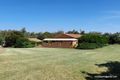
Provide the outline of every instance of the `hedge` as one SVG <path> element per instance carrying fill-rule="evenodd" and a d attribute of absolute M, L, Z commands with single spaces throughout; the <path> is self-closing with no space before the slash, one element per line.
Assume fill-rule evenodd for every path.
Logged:
<path fill-rule="evenodd" d="M 107 37 L 100 34 L 86 34 L 84 35 L 78 39 L 78 44 L 77 48 L 82 49 L 93 49 L 102 47 L 106 45 L 107 43 L 108 45 L 108 38 Z"/>

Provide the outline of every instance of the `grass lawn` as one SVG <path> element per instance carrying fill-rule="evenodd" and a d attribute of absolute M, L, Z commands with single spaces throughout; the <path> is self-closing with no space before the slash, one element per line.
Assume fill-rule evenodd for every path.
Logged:
<path fill-rule="evenodd" d="M 94 65 L 96 64 L 107 63 L 105 62 L 112 61 L 120 61 L 120 45 L 111 45 L 103 48 L 92 50 L 86 50 L 68 49 L 50 48 L 27 48 L 29 49 L 23 48 L 12 48 L 0 49 L 0 80 L 84 80 L 84 76 L 86 76 L 80 72 L 84 71 L 94 73 L 98 73 L 105 70 L 107 68 L 100 68 Z"/>

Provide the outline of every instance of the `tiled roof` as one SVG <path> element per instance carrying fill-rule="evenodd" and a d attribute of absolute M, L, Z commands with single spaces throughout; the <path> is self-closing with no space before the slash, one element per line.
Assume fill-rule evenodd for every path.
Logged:
<path fill-rule="evenodd" d="M 78 38 L 82 36 L 79 34 L 64 34 L 73 38 Z"/>
<path fill-rule="evenodd" d="M 57 34 L 59 35 L 55 35 L 54 38 L 78 38 L 82 36 L 79 34 Z"/>

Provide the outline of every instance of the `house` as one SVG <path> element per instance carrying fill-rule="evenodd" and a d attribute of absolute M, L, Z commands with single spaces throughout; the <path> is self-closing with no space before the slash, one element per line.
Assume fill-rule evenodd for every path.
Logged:
<path fill-rule="evenodd" d="M 78 38 L 82 36 L 79 34 L 60 34 L 58 35 L 57 35 L 53 38 L 45 38 L 43 41 L 42 45 L 43 47 L 47 47 L 60 48 L 75 48 L 78 44 Z"/>

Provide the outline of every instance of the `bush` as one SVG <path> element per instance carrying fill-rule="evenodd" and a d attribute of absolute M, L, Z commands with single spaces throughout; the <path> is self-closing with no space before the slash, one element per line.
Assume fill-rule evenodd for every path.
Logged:
<path fill-rule="evenodd" d="M 3 47 L 9 47 L 22 48 L 30 48 L 35 46 L 35 43 L 34 43 L 30 41 L 19 31 L 10 31 L 6 32 L 7 35 L 5 37 L 5 46 Z"/>
<path fill-rule="evenodd" d="M 23 38 L 19 38 L 18 40 L 17 38 L 15 45 L 13 45 L 13 47 L 18 48 L 30 48 L 35 46 L 35 43 L 32 42 L 27 39 Z"/>
<path fill-rule="evenodd" d="M 109 43 L 112 44 L 120 44 L 120 33 L 116 33 L 109 36 Z"/>
<path fill-rule="evenodd" d="M 100 44 L 98 43 L 103 44 L 108 44 L 108 38 L 104 36 L 97 34 L 87 34 L 83 35 L 82 37 L 80 37 L 78 42 L 81 43 L 85 42 L 92 43 L 96 43 Z"/>
<path fill-rule="evenodd" d="M 78 44 L 78 47 L 76 48 L 81 49 L 93 49 L 102 47 L 104 45 L 102 45 L 95 43 L 84 43 L 86 42 Z"/>
<path fill-rule="evenodd" d="M 118 32 L 113 34 L 109 33 L 105 33 L 104 36 L 108 37 L 109 41 L 109 44 L 120 44 L 120 32 Z"/>
<path fill-rule="evenodd" d="M 17 31 L 8 31 L 7 33 L 6 31 L 5 42 L 5 47 L 11 47 L 15 45 L 17 39 L 24 38 L 23 34 L 21 32 Z"/>
<path fill-rule="evenodd" d="M 77 48 L 82 49 L 93 49 L 102 47 L 106 45 L 107 43 L 108 45 L 108 38 L 107 37 L 100 34 L 93 34 L 89 33 L 91 34 L 86 34 L 79 38 L 78 43 L 79 43 L 77 47 Z"/>

